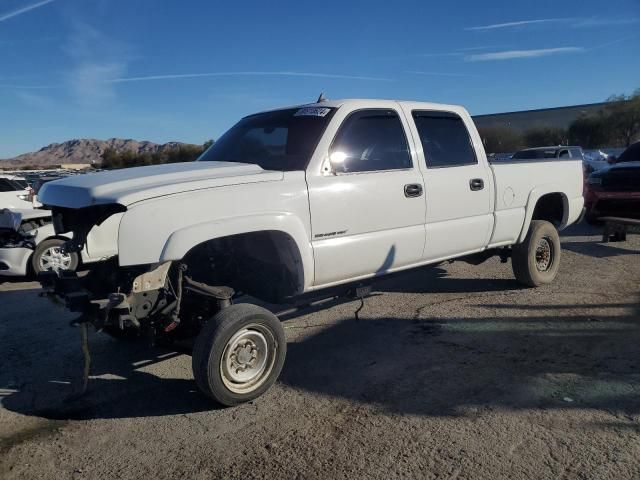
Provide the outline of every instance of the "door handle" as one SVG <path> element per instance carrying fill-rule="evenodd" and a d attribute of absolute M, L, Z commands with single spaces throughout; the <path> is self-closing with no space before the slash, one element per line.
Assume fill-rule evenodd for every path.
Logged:
<path fill-rule="evenodd" d="M 423 192 L 423 188 L 422 185 L 418 184 L 408 184 L 404 186 L 404 193 L 407 198 L 417 197 L 421 196 Z"/>
<path fill-rule="evenodd" d="M 483 189 L 484 187 L 484 183 L 483 179 L 481 179 L 475 178 L 477 179 L 472 179 L 469 181 L 470 189 L 473 191 L 478 191 Z"/>

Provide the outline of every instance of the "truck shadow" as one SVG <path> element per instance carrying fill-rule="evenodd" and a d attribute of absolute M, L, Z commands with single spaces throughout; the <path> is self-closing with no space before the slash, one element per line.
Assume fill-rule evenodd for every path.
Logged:
<path fill-rule="evenodd" d="M 448 314 L 431 318 L 393 316 L 368 320 L 366 307 L 359 322 L 348 316 L 331 325 L 310 327 L 290 325 L 313 332 L 289 343 L 287 359 L 280 382 L 298 389 L 372 405 L 384 410 L 406 414 L 444 416 L 465 414 L 467 409 L 590 408 L 620 411 L 630 414 L 640 414 L 640 310 L 637 298 L 610 303 L 549 304 L 543 299 L 528 304 L 522 300 L 536 296 L 506 296 L 504 303 L 479 303 L 477 298 L 470 299 L 476 312 L 469 318 Z M 163 416 L 214 410 L 218 407 L 198 391 L 191 377 L 190 360 L 181 350 L 148 347 L 144 342 L 120 343 L 103 334 L 90 336 L 93 363 L 89 391 L 81 398 L 69 400 L 81 376 L 82 364 L 78 330 L 65 326 L 69 314 L 42 315 L 48 304 L 31 292 L 2 292 L 3 308 L 0 324 L 3 347 L 0 351 L 0 401 L 4 408 L 21 414 L 59 420 Z M 415 275 L 434 275 L 441 292 L 486 291 L 485 280 L 441 278 L 443 269 Z M 517 288 L 511 280 L 496 280 L 496 290 L 504 290 L 508 283 Z M 406 292 L 405 285 L 388 286 Z"/>
<path fill-rule="evenodd" d="M 622 306 L 630 313 L 623 315 L 603 315 L 596 317 L 572 314 L 544 315 L 544 306 L 509 305 L 504 308 L 519 310 L 518 315 L 480 318 L 440 318 L 436 321 L 389 318 L 359 321 L 347 320 L 289 346 L 282 382 L 297 388 L 354 401 L 375 404 L 382 410 L 405 414 L 445 416 L 465 414 L 469 409 L 588 408 L 622 411 L 628 414 L 640 414 L 640 316 L 636 303 Z M 564 306 L 573 311 L 580 306 Z"/>
<path fill-rule="evenodd" d="M 625 255 L 636 255 L 640 254 L 640 251 L 636 251 L 625 248 L 624 249 L 625 243 L 619 243 L 618 245 L 609 243 L 597 243 L 575 242 L 562 241 L 562 248 L 570 251 L 576 253 L 597 258 L 604 258 Z"/>
<path fill-rule="evenodd" d="M 92 362 L 91 375 L 88 391 L 83 397 L 72 399 L 73 394 L 79 390 L 83 366 L 83 357 L 80 346 L 80 335 L 78 329 L 69 327 L 68 322 L 75 316 L 61 309 L 52 308 L 50 302 L 37 296 L 37 290 L 1 292 L 0 325 L 0 337 L 3 341 L 0 353 L 0 402 L 3 408 L 23 414 L 55 419 L 119 418 L 176 414 L 217 409 L 215 405 L 198 391 L 191 377 L 190 358 L 178 350 L 150 346 L 144 338 L 133 342 L 119 342 L 102 333 L 89 333 Z M 163 376 L 156 375 L 158 364 L 162 364 Z M 163 373 L 168 365 L 170 374 Z"/>
<path fill-rule="evenodd" d="M 518 290 L 524 288 L 516 282 L 515 278 L 511 279 L 498 278 L 494 279 L 478 278 L 463 278 L 452 276 L 446 269 L 439 266 L 426 266 L 397 274 L 392 278 L 381 278 L 375 282 L 375 290 L 382 292 L 419 293 L 479 293 L 486 292 Z"/>
<path fill-rule="evenodd" d="M 16 391 L 0 398 L 3 408 L 24 414 L 57 420 L 71 420 L 105 418 L 129 418 L 171 415 L 213 410 L 220 408 L 199 392 L 188 371 L 188 378 L 166 378 L 141 369 L 182 357 L 184 353 L 168 349 L 152 348 L 138 342 L 121 345 L 107 338 L 92 341 L 92 368 L 88 391 L 83 395 L 77 396 L 81 382 L 82 356 L 77 345 L 75 349 L 75 365 L 70 365 L 66 362 L 46 366 L 43 370 L 36 368 L 21 371 L 24 383 L 16 384 Z"/>

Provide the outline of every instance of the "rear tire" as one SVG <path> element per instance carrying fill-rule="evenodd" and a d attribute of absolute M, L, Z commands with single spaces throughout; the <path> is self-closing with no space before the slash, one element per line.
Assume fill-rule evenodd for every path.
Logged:
<path fill-rule="evenodd" d="M 257 398 L 269 389 L 277 379 L 283 366 L 286 354 L 286 341 L 283 327 L 275 315 L 264 308 L 248 304 L 236 304 L 223 309 L 204 325 L 195 342 L 192 359 L 192 367 L 196 384 L 203 393 L 224 406 L 234 406 Z"/>
<path fill-rule="evenodd" d="M 525 286 L 536 287 L 553 282 L 559 270 L 561 251 L 561 247 L 557 229 L 550 222 L 539 220 L 533 220 L 530 225 L 527 235 L 522 243 L 514 245 L 512 251 L 512 268 L 517 281 Z"/>
<path fill-rule="evenodd" d="M 51 238 L 43 241 L 37 245 L 31 257 L 31 266 L 34 274 L 47 271 L 75 271 L 79 263 L 79 257 L 77 253 L 73 252 L 62 254 L 60 249 L 66 240 L 55 238 Z"/>

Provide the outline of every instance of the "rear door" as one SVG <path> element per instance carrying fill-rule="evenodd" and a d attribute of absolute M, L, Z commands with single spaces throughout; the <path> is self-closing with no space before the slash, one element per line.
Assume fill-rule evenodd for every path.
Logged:
<path fill-rule="evenodd" d="M 477 153 L 472 137 L 461 114 L 465 116 L 467 122 L 472 122 L 466 113 L 450 111 L 441 111 L 413 108 L 409 104 L 405 106 L 405 113 L 411 120 L 420 160 L 426 167 L 424 172 L 426 204 L 426 241 L 423 256 L 424 260 L 438 260 L 480 250 L 487 246 L 493 224 L 492 206 L 493 186 L 493 178 L 483 153 Z"/>
<path fill-rule="evenodd" d="M 315 286 L 338 283 L 355 278 L 376 275 L 419 262 L 422 256 L 425 236 L 424 224 L 425 208 L 423 177 L 417 163 L 407 130 L 408 125 L 395 102 L 388 102 L 390 108 L 368 108 L 348 112 L 339 109 L 332 126 L 339 125 L 335 134 L 328 130 L 327 135 L 332 135 L 331 144 L 320 154 L 327 160 L 319 171 L 307 171 L 312 231 L 312 243 L 315 261 Z"/>

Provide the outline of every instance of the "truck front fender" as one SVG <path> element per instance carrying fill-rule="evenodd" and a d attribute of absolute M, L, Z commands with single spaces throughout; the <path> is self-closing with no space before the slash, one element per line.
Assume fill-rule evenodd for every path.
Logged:
<path fill-rule="evenodd" d="M 175 231 L 168 237 L 160 255 L 159 262 L 182 259 L 193 248 L 205 242 L 219 238 L 240 234 L 264 231 L 277 231 L 288 235 L 296 243 L 302 262 L 302 267 L 304 274 L 304 285 L 306 289 L 313 283 L 314 269 L 314 263 L 312 249 L 304 226 L 301 220 L 294 215 L 284 212 L 272 212 L 274 213 L 249 215 L 201 223 L 185 227 Z"/>

